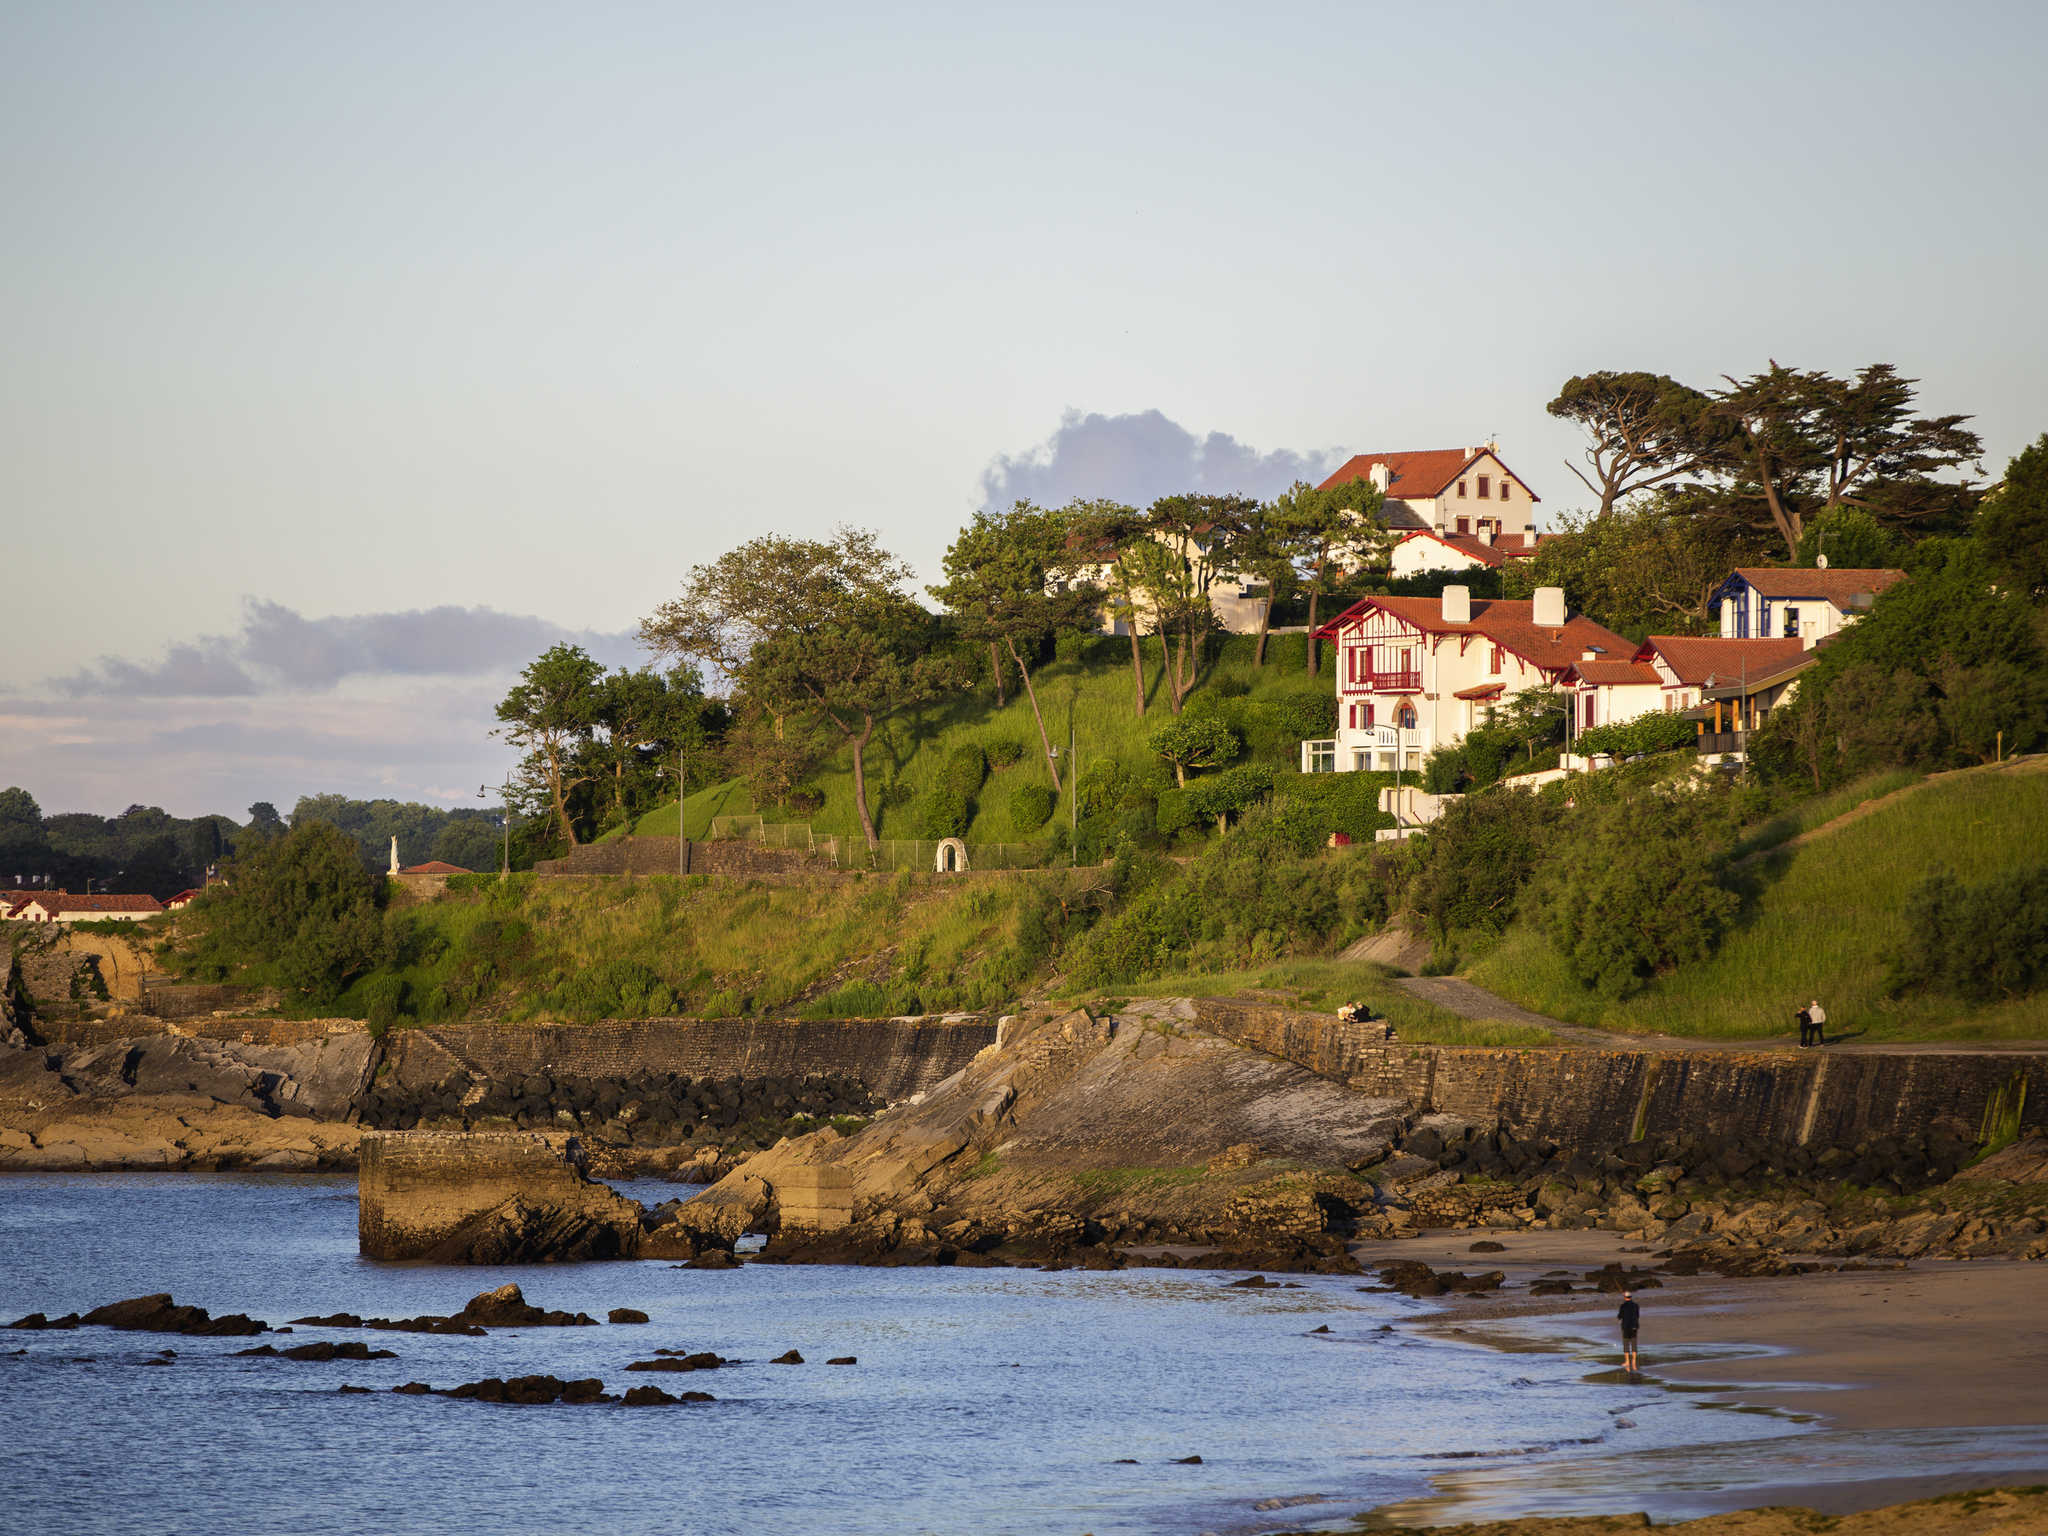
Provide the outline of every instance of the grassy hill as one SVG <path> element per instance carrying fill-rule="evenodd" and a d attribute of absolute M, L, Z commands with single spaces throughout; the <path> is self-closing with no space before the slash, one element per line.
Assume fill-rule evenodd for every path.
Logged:
<path fill-rule="evenodd" d="M 1908 895 L 1917 882 L 1939 872 L 1974 880 L 2042 860 L 2048 847 L 2048 759 L 2034 758 L 1998 767 L 1957 772 L 1897 787 L 1899 776 L 1802 807 L 1802 813 L 1752 835 L 1743 847 L 1757 849 L 1736 867 L 1746 898 L 1743 918 L 1711 958 L 1656 981 L 1644 993 L 1616 1003 L 1573 983 L 1549 944 L 1527 925 L 1517 925 L 1469 971 L 1474 981 L 1531 1009 L 1572 1022 L 1625 1031 L 1748 1038 L 1792 1032 L 1794 1011 L 1817 996 L 1828 1010 L 1830 1032 L 1868 1040 L 2048 1038 L 2048 993 L 1978 1008 L 1943 996 L 1886 997 L 1886 958 L 1906 934 Z"/>
<path fill-rule="evenodd" d="M 970 843 L 1066 843 L 1069 807 L 1063 799 L 1046 828 L 1021 827 L 1011 813 L 1011 794 L 1021 784 L 1051 785 L 1030 705 L 1012 675 L 1006 702 L 998 708 L 985 677 L 975 691 L 894 718 L 875 734 L 866 754 L 870 806 L 883 839 L 921 838 L 920 806 L 948 758 L 960 746 L 1014 743 L 1023 753 L 1011 766 L 992 769 L 978 796 L 966 836 Z M 1159 674 L 1157 641 L 1147 641 L 1147 714 L 1135 715 L 1127 639 L 1072 636 L 1062 641 L 1060 657 L 1036 670 L 1032 678 L 1048 731 L 1059 750 L 1062 778 L 1068 777 L 1069 728 L 1085 786 L 1084 810 L 1172 786 L 1170 772 L 1150 751 L 1149 736 L 1173 716 Z M 1252 666 L 1252 637 L 1222 638 L 1187 707 L 1217 711 L 1246 740 L 1243 762 L 1256 762 L 1283 778 L 1296 772 L 1301 738 L 1327 734 L 1335 703 L 1328 651 L 1320 676 L 1306 674 L 1304 635 L 1271 636 L 1265 667 Z M 759 813 L 768 821 L 809 822 L 818 835 L 859 836 L 849 751 L 842 749 L 828 756 L 806 785 L 823 794 L 823 807 L 809 816 L 755 803 L 743 783 L 726 783 L 692 793 L 686 803 L 688 835 L 704 837 L 714 816 Z M 632 829 L 641 835 L 676 835 L 677 809 L 672 802 L 645 814 Z M 1370 806 L 1381 776 L 1365 774 L 1355 792 Z"/>

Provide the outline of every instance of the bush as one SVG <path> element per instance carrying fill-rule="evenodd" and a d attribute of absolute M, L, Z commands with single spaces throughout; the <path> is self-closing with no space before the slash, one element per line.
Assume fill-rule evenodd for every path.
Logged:
<path fill-rule="evenodd" d="M 1274 780 L 1271 771 L 1255 765 L 1244 765 L 1193 781 L 1183 792 L 1188 810 L 1194 817 L 1215 818 L 1221 831 L 1232 815 L 1239 815 L 1270 793 Z"/>
<path fill-rule="evenodd" d="M 1394 775 L 1374 772 L 1356 771 L 1341 773 L 1281 775 L 1276 782 L 1276 810 L 1306 818 L 1313 829 L 1313 842 L 1321 846 L 1332 833 L 1347 833 L 1355 842 L 1370 843 L 1377 830 L 1395 825 L 1394 817 L 1378 808 L 1379 791 L 1393 783 Z"/>
<path fill-rule="evenodd" d="M 384 959 L 385 932 L 379 908 L 384 883 L 364 867 L 354 838 L 326 822 L 310 821 L 275 839 L 263 842 L 229 865 L 229 882 L 191 910 L 201 929 L 193 959 L 205 974 L 224 975 L 244 966 L 271 964 L 282 986 L 311 1003 L 327 1003 Z"/>
<path fill-rule="evenodd" d="M 399 1023 L 404 1015 L 407 987 L 404 978 L 390 974 L 377 974 L 364 979 L 356 990 L 356 997 L 363 1008 L 370 1035 L 380 1038 Z"/>
<path fill-rule="evenodd" d="M 1966 884 L 1944 873 L 1915 885 L 1907 900 L 1908 934 L 1890 958 L 1892 990 L 1923 989 L 1944 992 L 1977 1003 L 2022 996 L 2048 985 L 2048 863 L 2009 871 L 1981 882 Z"/>
<path fill-rule="evenodd" d="M 607 1018 L 645 1018 L 674 1012 L 676 1004 L 674 994 L 662 977 L 640 961 L 609 960 L 587 968 L 563 980 L 548 994 L 548 1007 L 576 1022 L 592 1022 Z"/>
<path fill-rule="evenodd" d="M 987 778 L 987 764 L 982 747 L 969 743 L 957 747 L 948 755 L 940 776 L 942 786 L 961 799 L 971 801 Z"/>
<path fill-rule="evenodd" d="M 1026 750 L 1024 742 L 1018 738 L 1004 737 L 986 743 L 984 750 L 987 762 L 998 771 L 1014 766 L 1022 760 Z"/>
<path fill-rule="evenodd" d="M 919 806 L 917 824 L 921 837 L 938 840 L 963 836 L 972 818 L 973 803 L 949 784 L 942 783 L 927 792 Z"/>
<path fill-rule="evenodd" d="M 1521 790 L 1497 790 L 1451 803 L 1425 839 L 1409 844 L 1416 867 L 1408 883 L 1407 902 L 1440 939 L 1454 929 L 1503 930 L 1552 835 L 1559 813 L 1553 806 Z"/>
<path fill-rule="evenodd" d="M 1532 884 L 1528 900 L 1533 917 L 1552 940 L 1570 975 L 1582 986 L 1618 999 L 1639 990 L 1655 976 L 1710 955 L 1740 905 L 1737 896 L 1717 883 L 1722 828 L 1696 795 L 1675 798 L 1648 791 L 1580 810 L 1550 853 L 1542 876 Z"/>
<path fill-rule="evenodd" d="M 1151 742 L 1153 752 L 1172 766 L 1182 787 L 1186 788 L 1186 776 L 1189 771 L 1218 766 L 1234 759 L 1241 749 L 1240 739 L 1230 727 L 1212 715 L 1189 713 L 1171 721 L 1152 733 Z"/>
<path fill-rule="evenodd" d="M 1160 790 L 1156 798 L 1155 829 L 1161 837 L 1170 838 L 1192 825 L 1194 818 L 1188 806 L 1186 791 L 1176 788 Z"/>
<path fill-rule="evenodd" d="M 1573 744 L 1573 751 L 1582 757 L 1604 752 L 1618 758 L 1692 747 L 1696 741 L 1697 725 L 1683 714 L 1655 712 L 1627 721 L 1592 727 L 1581 731 Z"/>
<path fill-rule="evenodd" d="M 1013 828 L 1020 835 L 1036 831 L 1050 819 L 1054 805 L 1054 794 L 1048 786 L 1038 783 L 1024 783 L 1012 790 L 1008 799 L 1008 807 Z"/>

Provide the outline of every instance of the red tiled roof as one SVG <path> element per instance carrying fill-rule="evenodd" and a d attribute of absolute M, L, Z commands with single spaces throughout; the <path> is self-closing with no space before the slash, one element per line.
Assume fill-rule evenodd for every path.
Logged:
<path fill-rule="evenodd" d="M 1325 490 L 1369 477 L 1374 465 L 1385 464 L 1390 474 L 1389 496 L 1403 499 L 1439 496 L 1471 464 L 1492 450 L 1483 448 L 1474 453 L 1463 448 L 1369 453 L 1354 455 L 1318 487 Z M 1502 463 L 1509 479 L 1520 486 L 1532 501 L 1541 500 L 1510 470 Z"/>
<path fill-rule="evenodd" d="M 1504 691 L 1504 683 L 1493 682 L 1478 685 L 1453 692 L 1453 697 L 1462 700 L 1478 700 L 1496 697 Z"/>
<path fill-rule="evenodd" d="M 197 888 L 189 888 L 178 893 L 167 900 L 164 904 L 167 908 L 186 903 L 196 898 L 202 892 Z"/>
<path fill-rule="evenodd" d="M 1477 634 L 1495 642 L 1538 667 L 1558 671 L 1577 663 L 1584 650 L 1599 647 L 1619 656 L 1631 655 L 1635 648 L 1629 640 L 1578 614 L 1568 614 L 1564 626 L 1538 626 L 1534 621 L 1532 600 L 1472 600 L 1470 624 L 1446 623 L 1439 598 L 1369 597 L 1359 602 L 1316 632 L 1319 638 L 1335 639 L 1339 631 L 1368 609 L 1377 608 L 1428 634 Z"/>
<path fill-rule="evenodd" d="M 1570 673 L 1579 680 L 1590 685 L 1628 685 L 1633 684 L 1662 685 L 1662 675 L 1647 662 L 1625 659 L 1621 660 L 1599 659 L 1574 663 Z"/>
<path fill-rule="evenodd" d="M 1807 652 L 1800 638 L 1764 638 L 1746 639 L 1682 636 L 1649 636 L 1643 650 L 1656 652 L 1684 686 L 1701 686 L 1710 675 L 1724 682 L 1734 682 L 1745 676 L 1757 678 L 1786 668 Z"/>
<path fill-rule="evenodd" d="M 1431 529 L 1416 529 L 1401 536 L 1395 543 L 1404 543 L 1416 537 L 1429 538 L 1491 567 L 1498 568 L 1509 560 L 1534 556 L 1535 547 L 1524 543 L 1519 535 L 1500 535 L 1492 545 L 1476 535 L 1441 533 Z M 1551 535 L 1538 535 L 1540 539 Z"/>
<path fill-rule="evenodd" d="M 29 896 L 53 915 L 63 912 L 140 912 L 151 913 L 164 911 L 163 904 L 147 894 L 107 894 L 77 895 L 65 893 L 38 892 Z"/>
<path fill-rule="evenodd" d="M 1773 598 L 1813 598 L 1829 601 L 1839 608 L 1846 608 L 1853 597 L 1860 593 L 1879 594 L 1907 577 L 1903 570 L 1887 568 L 1833 568 L 1829 569 L 1775 568 L 1737 568 L 1732 575 L 1746 582 L 1762 596 Z"/>
<path fill-rule="evenodd" d="M 448 875 L 473 873 L 472 871 L 445 861 L 433 860 L 416 865 L 402 868 L 399 872 L 405 874 Z"/>

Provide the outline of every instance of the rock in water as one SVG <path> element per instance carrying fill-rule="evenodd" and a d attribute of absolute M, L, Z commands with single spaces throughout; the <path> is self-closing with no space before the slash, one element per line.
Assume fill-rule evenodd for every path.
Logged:
<path fill-rule="evenodd" d="M 774 1359 L 769 1363 L 781 1365 L 800 1365 L 805 1363 L 804 1357 L 795 1349 L 791 1349 L 784 1354 Z"/>
<path fill-rule="evenodd" d="M 361 1144 L 359 1174 L 359 1249 L 366 1257 L 382 1259 L 424 1259 L 442 1263 L 509 1264 L 635 1257 L 643 1244 L 642 1207 L 590 1178 L 538 1136 L 514 1133 L 367 1132 Z"/>
<path fill-rule="evenodd" d="M 85 1314 L 79 1321 L 85 1326 L 103 1326 L 119 1330 L 170 1333 L 197 1336 L 235 1337 L 258 1334 L 269 1331 L 266 1325 L 244 1314 L 232 1314 L 213 1319 L 203 1307 L 177 1305 L 169 1293 L 159 1293 L 106 1305 Z"/>
<path fill-rule="evenodd" d="M 632 1325 L 647 1324 L 650 1320 L 649 1315 L 643 1311 L 630 1308 L 614 1308 L 607 1313 L 607 1322 L 614 1325 Z"/>

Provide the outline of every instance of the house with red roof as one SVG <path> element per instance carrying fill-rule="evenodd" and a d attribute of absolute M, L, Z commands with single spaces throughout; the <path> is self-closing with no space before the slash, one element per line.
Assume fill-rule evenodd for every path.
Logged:
<path fill-rule="evenodd" d="M 1395 548 L 1393 574 L 1398 576 L 1433 570 L 1492 567 L 1535 550 L 1537 538 L 1533 517 L 1539 497 L 1500 459 L 1496 442 L 1462 448 L 1356 454 L 1321 484 L 1325 489 L 1367 479 L 1384 493 L 1383 518 L 1400 539 Z"/>
<path fill-rule="evenodd" d="M 1701 723 L 1702 736 L 1749 732 L 1792 693 L 1797 677 L 1815 660 L 1813 651 L 1800 637 L 1735 638 L 1651 635 L 1626 658 L 1596 658 L 1572 666 L 1564 682 L 1574 695 L 1573 715 L 1575 730 L 1621 723 L 1655 712 L 1688 714 Z M 1742 748 L 1703 742 L 1702 751 L 1737 752 Z"/>
<path fill-rule="evenodd" d="M 70 923 L 86 921 L 137 921 L 165 910 L 163 904 L 147 894 L 108 894 L 76 895 L 62 891 L 29 893 L 29 900 L 15 902 L 5 915 L 9 920 L 36 923 Z"/>
<path fill-rule="evenodd" d="M 1459 743 L 1496 705 L 1528 689 L 1558 690 L 1575 665 L 1600 659 L 1632 657 L 1636 648 L 1630 641 L 1583 616 L 1567 612 L 1562 588 L 1539 587 L 1531 600 L 1473 600 L 1468 588 L 1453 585 L 1438 598 L 1367 597 L 1316 631 L 1336 647 L 1337 732 L 1333 739 L 1302 743 L 1302 771 L 1419 771 L 1429 752 Z"/>
<path fill-rule="evenodd" d="M 1835 634 L 1869 610 L 1877 596 L 1906 578 L 1903 570 L 1884 568 L 1737 568 L 1711 596 L 1718 605 L 1722 638 L 1797 637 L 1812 645 Z"/>

